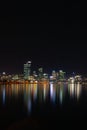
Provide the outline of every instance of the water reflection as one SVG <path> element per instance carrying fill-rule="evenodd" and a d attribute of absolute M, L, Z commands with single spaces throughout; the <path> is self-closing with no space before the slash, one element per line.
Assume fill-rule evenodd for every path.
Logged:
<path fill-rule="evenodd" d="M 4 105 L 5 103 L 5 86 L 3 86 L 2 96 L 3 102 Z"/>
<path fill-rule="evenodd" d="M 50 86 L 50 97 L 51 101 L 55 103 L 56 96 L 56 92 L 55 89 L 57 89 L 53 86 L 55 85 L 51 83 Z"/>
<path fill-rule="evenodd" d="M 43 103 L 48 101 L 54 104 L 56 103 L 60 103 L 58 104 L 62 105 L 65 98 L 66 98 L 67 94 L 72 98 L 77 98 L 75 99 L 79 100 L 82 90 L 82 87 L 80 83 L 76 84 L 66 84 L 62 83 L 56 84 L 51 83 L 49 84 L 30 84 L 24 85 L 16 84 L 8 85 L 4 85 L 0 86 L 0 101 L 2 98 L 2 103 L 5 104 L 5 100 L 6 100 L 8 104 L 8 97 L 11 101 L 12 100 L 12 96 L 17 102 L 20 97 L 21 96 L 25 106 L 26 106 L 27 109 L 29 113 L 32 111 L 33 104 L 43 104 Z"/>
<path fill-rule="evenodd" d="M 43 89 L 43 98 L 45 102 L 48 94 L 48 89 L 49 89 L 46 84 L 44 84 Z"/>
<path fill-rule="evenodd" d="M 60 90 L 59 98 L 60 100 L 60 104 L 62 104 L 63 100 L 63 92 L 64 91 Z"/>
<path fill-rule="evenodd" d="M 82 87 L 83 86 L 79 83 L 75 84 L 68 84 L 68 91 L 70 95 L 70 97 L 74 98 L 74 97 L 78 99 L 79 99 L 81 94 Z"/>

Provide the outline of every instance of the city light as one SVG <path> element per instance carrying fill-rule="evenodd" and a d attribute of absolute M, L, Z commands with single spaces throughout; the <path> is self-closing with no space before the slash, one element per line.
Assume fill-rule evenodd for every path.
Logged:
<path fill-rule="evenodd" d="M 66 72 L 62 70 L 56 71 L 54 70 L 53 69 L 51 74 L 46 73 L 42 67 L 38 68 L 37 72 L 36 70 L 32 71 L 31 66 L 32 68 L 32 63 L 31 61 L 27 61 L 24 65 L 23 72 L 22 74 L 14 74 L 10 75 L 5 72 L 3 72 L 0 76 L 0 84 L 4 84 L 2 83 L 7 84 L 27 84 L 31 83 L 33 84 L 37 83 L 35 84 L 42 83 L 48 83 L 48 85 L 51 81 L 52 83 L 56 82 L 71 83 L 78 83 L 78 82 L 82 83 L 83 80 L 81 75 L 78 75 L 78 74 L 71 77 L 72 76 L 68 77 L 66 76 Z"/>

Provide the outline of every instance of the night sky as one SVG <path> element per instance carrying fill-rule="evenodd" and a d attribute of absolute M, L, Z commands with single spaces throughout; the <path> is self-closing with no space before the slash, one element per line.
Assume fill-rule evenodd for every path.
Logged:
<path fill-rule="evenodd" d="M 23 65 L 26 61 L 31 60 L 32 62 L 32 70 L 36 69 L 36 71 L 38 67 L 42 66 L 46 72 L 50 72 L 53 69 L 58 70 L 62 69 L 68 73 L 72 73 L 73 71 L 77 73 L 86 74 L 87 72 L 87 58 L 86 60 L 87 54 L 86 44 L 87 42 L 87 30 L 85 14 L 84 15 L 85 10 L 83 10 L 84 6 L 80 3 L 71 3 L 67 5 L 67 4 L 63 3 L 63 5 L 59 6 L 54 11 L 54 8 L 50 10 L 46 11 L 45 10 L 41 11 L 41 10 L 38 11 L 34 10 L 30 12 L 27 11 L 26 15 L 25 15 L 22 10 L 21 14 L 17 15 L 11 14 L 13 15 L 6 14 L 1 16 L 0 21 L 0 72 L 1 74 L 4 70 L 8 73 L 22 73 L 23 71 Z"/>

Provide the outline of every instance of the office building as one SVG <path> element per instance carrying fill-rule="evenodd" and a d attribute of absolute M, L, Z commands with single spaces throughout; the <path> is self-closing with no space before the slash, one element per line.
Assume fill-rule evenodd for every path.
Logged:
<path fill-rule="evenodd" d="M 39 68 L 38 71 L 38 73 L 39 79 L 43 78 L 43 68 Z"/>
<path fill-rule="evenodd" d="M 65 78 L 65 71 L 64 73 L 61 69 L 59 72 L 59 80 L 64 80 Z"/>
<path fill-rule="evenodd" d="M 31 70 L 31 61 L 29 61 L 25 64 L 24 65 L 24 79 L 28 80 L 30 76 Z"/>

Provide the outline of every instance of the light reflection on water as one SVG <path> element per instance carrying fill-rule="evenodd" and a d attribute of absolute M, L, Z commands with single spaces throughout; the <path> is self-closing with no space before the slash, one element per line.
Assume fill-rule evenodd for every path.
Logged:
<path fill-rule="evenodd" d="M 20 94 L 23 98 L 24 105 L 25 105 L 28 111 L 29 114 L 32 110 L 32 107 L 35 102 L 37 104 L 38 102 L 43 104 L 43 103 L 48 101 L 54 104 L 57 103 L 55 104 L 59 103 L 61 105 L 63 104 L 64 100 L 68 94 L 70 98 L 74 98 L 79 101 L 80 96 L 82 91 L 82 85 L 80 83 L 74 84 L 62 84 L 64 83 L 56 84 L 50 83 L 50 85 L 48 84 L 39 84 L 41 85 L 35 84 L 19 85 L 20 84 L 5 85 L 1 85 L 0 88 L 0 99 L 2 99 L 2 104 L 5 105 L 6 98 L 7 100 L 7 104 L 8 102 L 8 97 L 11 101 L 12 96 L 13 97 L 17 100 L 20 96 Z"/>
<path fill-rule="evenodd" d="M 78 84 L 70 84 L 68 85 L 68 89 L 70 96 L 70 97 L 74 98 L 75 96 L 78 100 L 80 98 L 82 87 L 80 83 L 76 83 Z"/>
<path fill-rule="evenodd" d="M 2 96 L 3 102 L 4 105 L 5 103 L 5 86 L 3 86 Z"/>

